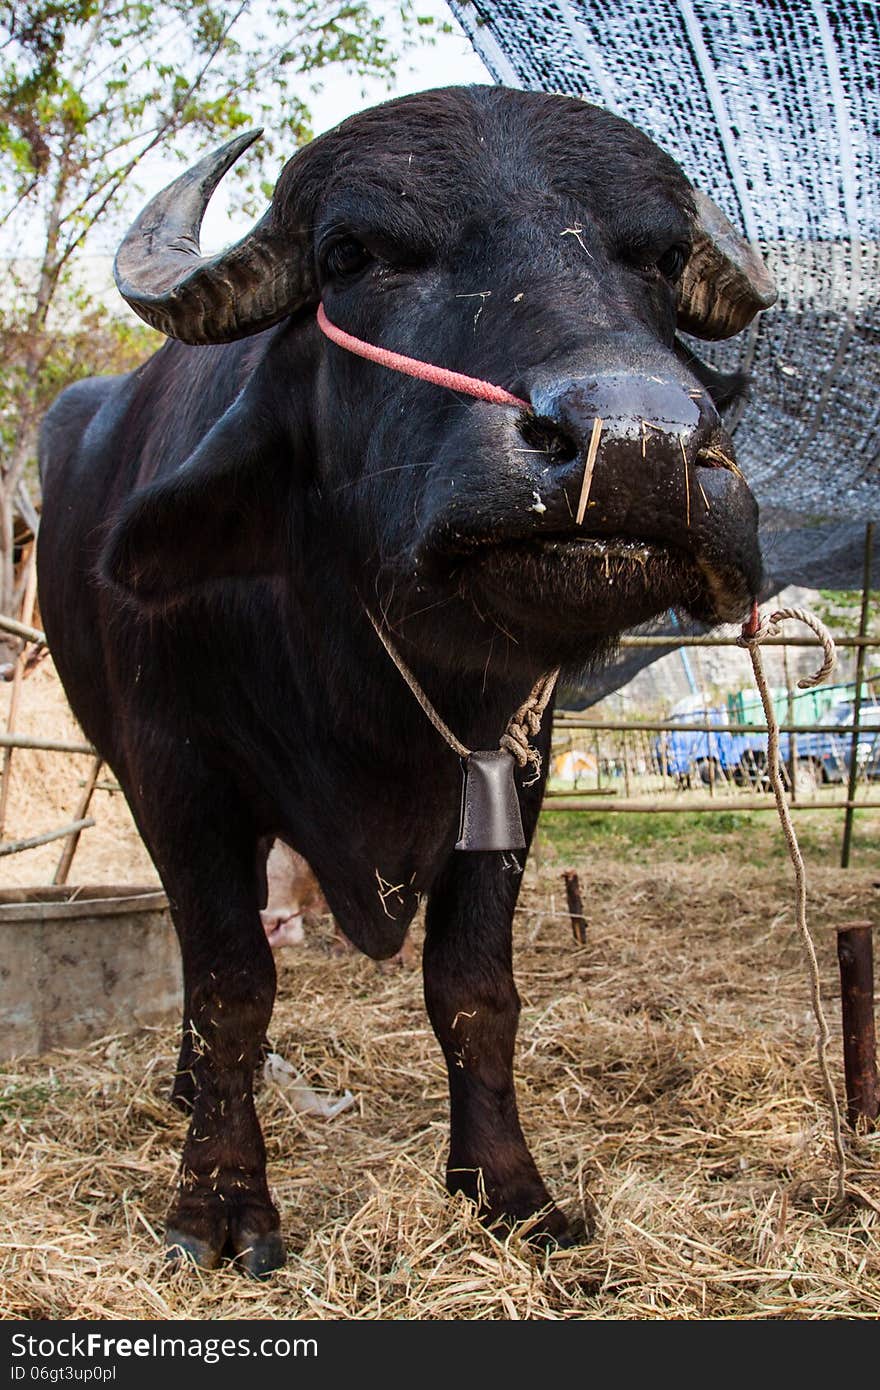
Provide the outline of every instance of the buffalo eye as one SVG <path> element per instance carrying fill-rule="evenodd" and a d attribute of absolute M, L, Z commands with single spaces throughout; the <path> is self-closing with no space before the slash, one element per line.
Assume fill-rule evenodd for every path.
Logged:
<path fill-rule="evenodd" d="M 322 260 L 324 273 L 329 278 L 346 278 L 354 276 L 364 268 L 372 258 L 366 247 L 353 236 L 345 236 L 333 242 L 323 253 Z"/>
<path fill-rule="evenodd" d="M 655 262 L 657 270 L 671 283 L 675 283 L 680 278 L 688 259 L 688 249 L 681 245 L 674 245 L 666 250 Z"/>

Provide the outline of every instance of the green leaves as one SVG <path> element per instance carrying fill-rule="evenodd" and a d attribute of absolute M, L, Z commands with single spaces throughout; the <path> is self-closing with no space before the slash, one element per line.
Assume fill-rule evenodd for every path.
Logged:
<path fill-rule="evenodd" d="M 235 0 L 25 0 L 3 11 L 0 35 L 0 224 L 16 217 L 16 202 L 26 202 L 28 218 L 56 219 L 61 251 L 80 243 L 95 222 L 118 214 L 139 195 L 135 174 L 143 158 L 160 143 L 188 160 L 247 124 L 263 123 L 268 137 L 251 155 L 247 177 L 256 186 L 276 172 L 279 152 L 289 156 L 296 144 L 310 137 L 309 101 L 319 79 L 332 68 L 390 80 L 400 49 L 435 23 L 430 15 L 418 13 L 411 0 L 399 5 L 380 0 L 381 9 L 362 0 Z"/>

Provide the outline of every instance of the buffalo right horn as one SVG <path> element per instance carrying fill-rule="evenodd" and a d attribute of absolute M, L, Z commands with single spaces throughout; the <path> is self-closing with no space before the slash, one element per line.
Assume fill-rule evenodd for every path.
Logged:
<path fill-rule="evenodd" d="M 713 340 L 731 337 L 746 327 L 756 313 L 772 305 L 778 296 L 775 284 L 761 257 L 708 196 L 697 190 L 693 190 L 697 216 L 692 252 L 681 279 L 677 320 L 679 329 L 703 339 Z"/>
<path fill-rule="evenodd" d="M 202 159 L 151 200 L 124 237 L 116 256 L 113 273 L 120 293 L 141 318 L 166 335 L 190 344 L 216 344 L 234 341 L 271 327 L 315 295 L 310 263 L 287 233 L 283 238 L 275 226 L 272 207 L 243 239 L 214 256 L 202 257 L 198 238 L 205 209 L 221 178 L 244 151 L 263 133 L 259 128 L 239 136 Z"/>

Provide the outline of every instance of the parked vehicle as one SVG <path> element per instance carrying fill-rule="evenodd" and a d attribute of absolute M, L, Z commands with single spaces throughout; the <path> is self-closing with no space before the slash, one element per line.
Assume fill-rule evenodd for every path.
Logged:
<path fill-rule="evenodd" d="M 858 754 L 860 775 L 870 780 L 880 779 L 880 706 L 872 706 L 860 710 L 860 728 Z"/>
<path fill-rule="evenodd" d="M 798 763 L 798 785 L 804 790 L 810 785 L 841 783 L 848 779 L 854 706 L 852 700 L 842 700 L 830 706 L 816 721 L 824 728 L 818 732 L 797 735 L 795 745 Z M 857 763 L 861 776 L 880 777 L 880 705 L 863 704 L 860 710 Z M 766 780 L 766 745 L 762 736 L 750 736 L 758 741 L 751 744 L 744 760 L 743 779 L 762 785 Z M 791 755 L 791 737 L 783 733 L 780 737 L 780 759 L 787 776 Z"/>
<path fill-rule="evenodd" d="M 849 736 L 844 732 L 847 725 L 852 726 L 853 704 L 848 701 L 839 701 L 828 709 L 817 722 L 827 727 L 827 731 L 797 735 L 797 746 L 799 757 L 810 759 L 816 770 L 818 779 L 824 783 L 839 783 L 845 780 L 848 772 Z"/>
<path fill-rule="evenodd" d="M 657 769 L 688 785 L 727 776 L 740 784 L 763 788 L 769 786 L 766 732 L 738 732 L 737 723 L 764 724 L 763 710 L 752 697 L 752 692 L 741 692 L 724 705 L 706 707 L 696 695 L 679 702 L 668 716 L 670 721 L 684 724 L 703 723 L 715 726 L 709 731 L 671 730 L 656 739 L 654 749 Z M 797 781 L 802 791 L 821 783 L 841 783 L 848 778 L 853 717 L 853 700 L 838 700 L 817 717 L 807 710 L 796 706 L 796 722 L 816 722 L 824 727 L 818 732 L 796 735 Z M 880 704 L 861 704 L 857 762 L 860 776 L 880 780 Z M 780 734 L 780 764 L 787 779 L 791 755 L 791 735 Z M 780 722 L 787 721 L 786 691 L 774 691 L 774 708 Z"/>
<path fill-rule="evenodd" d="M 704 723 L 716 726 L 709 731 L 700 732 L 686 729 L 666 731 L 655 740 L 654 754 L 658 771 L 674 777 L 682 784 L 691 785 L 697 781 L 708 784 L 722 775 L 732 776 L 744 750 L 744 736 L 733 734 L 728 727 L 728 712 L 724 706 L 704 707 L 695 698 L 688 698 L 675 706 L 669 717 L 670 721 L 679 721 L 683 724 Z"/>
<path fill-rule="evenodd" d="M 827 720 L 834 731 L 826 735 L 801 735 L 798 742 L 799 752 L 802 741 L 817 740 L 816 752 L 810 751 L 821 768 L 824 782 L 841 782 L 848 777 L 851 759 L 854 706 L 851 701 L 840 701 L 828 711 Z M 880 704 L 862 704 L 859 714 L 859 731 L 856 756 L 858 775 L 870 779 L 880 778 Z"/>

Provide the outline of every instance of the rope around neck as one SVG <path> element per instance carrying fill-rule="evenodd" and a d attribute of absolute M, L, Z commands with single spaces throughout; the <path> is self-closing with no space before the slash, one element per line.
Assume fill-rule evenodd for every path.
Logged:
<path fill-rule="evenodd" d="M 559 675 L 558 668 L 539 678 L 526 700 L 510 719 L 498 745 L 512 755 L 520 768 L 532 766 L 533 776 L 525 785 L 532 785 L 540 776 L 542 764 L 541 755 L 529 740 L 539 732 L 543 716 L 551 697 Z M 387 633 L 367 608 L 367 615 L 380 641 L 428 719 L 450 748 L 462 759 L 468 758 L 472 751 L 458 739 L 433 706 L 414 675 L 400 656 Z"/>
<path fill-rule="evenodd" d="M 496 404 L 512 405 L 527 411 L 532 411 L 529 402 L 490 382 L 391 351 L 349 334 L 330 322 L 321 302 L 317 312 L 317 324 L 322 333 L 338 346 L 377 364 L 422 380 Z"/>
<path fill-rule="evenodd" d="M 804 862 L 798 844 L 780 772 L 779 753 L 779 732 L 759 649 L 762 642 L 778 634 L 782 623 L 794 619 L 810 627 L 824 647 L 823 664 L 814 675 L 798 680 L 798 688 L 808 689 L 822 682 L 833 670 L 836 658 L 833 639 L 819 619 L 809 611 L 798 608 L 785 608 L 760 620 L 755 603 L 750 621 L 744 625 L 738 643 L 749 652 L 768 727 L 768 770 L 796 879 L 796 921 L 808 966 L 812 1007 L 817 1027 L 816 1051 L 823 1084 L 831 1113 L 834 1145 L 836 1153 L 837 1202 L 841 1205 L 845 1204 L 847 1170 L 839 1107 L 827 1057 L 830 1035 L 821 1002 L 819 968 L 814 945 L 806 920 L 806 883 Z"/>
<path fill-rule="evenodd" d="M 559 676 L 559 667 L 539 679 L 526 701 L 511 718 L 499 742 L 500 747 L 510 752 L 520 767 L 532 765 L 534 775 L 524 785 L 531 786 L 539 779 L 541 771 L 541 755 L 528 740 L 539 733 L 543 715 L 549 702 Z"/>

